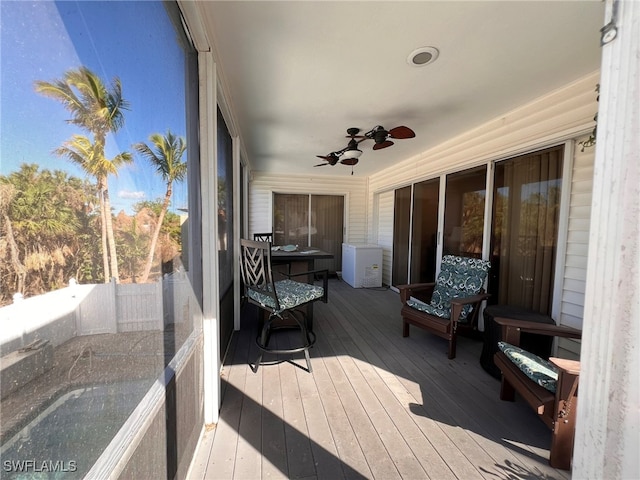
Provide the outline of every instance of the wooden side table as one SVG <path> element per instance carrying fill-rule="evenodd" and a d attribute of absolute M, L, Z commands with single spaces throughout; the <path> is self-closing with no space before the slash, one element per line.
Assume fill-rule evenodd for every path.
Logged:
<path fill-rule="evenodd" d="M 514 319 L 556 325 L 555 321 L 550 317 L 546 315 L 519 307 L 504 305 L 490 305 L 485 308 L 484 313 L 484 342 L 480 360 L 481 367 L 495 378 L 501 379 L 501 372 L 495 365 L 493 359 L 494 355 L 498 350 L 498 342 L 502 340 L 501 335 L 501 327 L 493 319 L 497 317 L 505 317 Z M 551 353 L 553 342 L 553 337 L 544 335 L 539 335 L 523 332 L 521 336 L 521 342 L 520 347 L 543 358 L 548 359 Z"/>

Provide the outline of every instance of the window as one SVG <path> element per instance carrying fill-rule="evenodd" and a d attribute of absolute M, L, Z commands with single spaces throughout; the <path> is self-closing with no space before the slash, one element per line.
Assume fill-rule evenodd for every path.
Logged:
<path fill-rule="evenodd" d="M 24 2 L 0 2 L 2 133 L 0 175 L 0 353 L 3 357 L 2 402 L 0 425 L 3 478 L 10 478 L 30 460 L 82 477 L 86 474 L 187 340 L 200 331 L 202 293 L 197 130 L 197 57 L 182 29 L 176 4 L 165 2 Z M 12 358 L 12 369 L 4 369 L 6 357 Z M 81 103 L 68 102 L 70 93 Z M 164 447 L 157 455 L 167 457 Z"/>

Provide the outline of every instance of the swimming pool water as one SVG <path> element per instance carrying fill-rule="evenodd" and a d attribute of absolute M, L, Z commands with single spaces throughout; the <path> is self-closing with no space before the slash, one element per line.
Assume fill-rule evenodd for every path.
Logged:
<path fill-rule="evenodd" d="M 141 381 L 91 386 L 75 389 L 63 394 L 0 447 L 0 477 L 4 479 L 70 479 L 83 478 L 149 389 L 152 381 Z"/>

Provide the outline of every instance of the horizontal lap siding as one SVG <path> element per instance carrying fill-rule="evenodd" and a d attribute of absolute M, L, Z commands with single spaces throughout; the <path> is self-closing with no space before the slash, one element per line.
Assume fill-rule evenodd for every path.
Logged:
<path fill-rule="evenodd" d="M 579 144 L 588 138 L 583 137 L 576 140 L 571 189 L 571 199 L 568 232 L 560 323 L 577 328 L 582 328 L 584 310 L 587 267 L 587 259 L 593 183 L 593 169 L 595 153 L 595 147 L 584 148 Z M 566 339 L 558 339 L 558 355 L 570 358 L 579 356 L 580 342 Z"/>
<path fill-rule="evenodd" d="M 253 172 L 249 188 L 249 233 L 271 231 L 272 227 L 272 193 L 332 195 L 345 196 L 345 243 L 366 243 L 367 223 L 366 200 L 367 184 L 366 179 L 341 176 L 308 176 L 292 175 L 288 176 L 267 174 L 258 172 Z"/>
<path fill-rule="evenodd" d="M 594 147 L 583 149 L 580 143 L 588 137 L 582 137 L 576 141 L 571 188 L 571 201 L 569 219 L 564 278 L 560 323 L 578 328 L 582 327 L 587 260 L 593 179 Z"/>

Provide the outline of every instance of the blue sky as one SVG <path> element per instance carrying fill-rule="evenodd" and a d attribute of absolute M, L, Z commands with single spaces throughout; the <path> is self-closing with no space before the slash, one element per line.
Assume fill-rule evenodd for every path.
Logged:
<path fill-rule="evenodd" d="M 184 61 L 171 23 L 161 2 L 149 1 L 61 1 L 0 1 L 0 173 L 5 175 L 18 169 L 21 163 L 37 163 L 42 168 L 63 170 L 83 178 L 83 173 L 67 160 L 54 156 L 51 152 L 74 134 L 87 134 L 64 121 L 71 117 L 60 103 L 35 92 L 33 83 L 37 80 L 51 81 L 62 78 L 66 70 L 86 66 L 110 84 L 114 77 L 120 77 L 124 97 L 131 105 L 125 113 L 125 126 L 114 136 L 108 137 L 106 151 L 109 158 L 124 150 L 134 154 L 134 164 L 121 168 L 117 177 L 109 176 L 109 187 L 113 210 L 117 214 L 121 209 L 131 214 L 130 205 L 141 200 L 154 200 L 164 195 L 165 186 L 148 162 L 136 154 L 131 146 L 139 141 L 149 143 L 148 136 L 153 133 L 165 133 L 169 128 L 175 135 L 186 136 L 184 101 Z M 186 207 L 186 183 L 174 186 L 172 209 Z"/>

